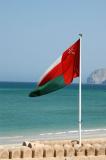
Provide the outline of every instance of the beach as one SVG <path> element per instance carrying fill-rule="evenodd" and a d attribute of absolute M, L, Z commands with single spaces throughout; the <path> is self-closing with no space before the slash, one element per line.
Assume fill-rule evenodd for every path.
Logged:
<path fill-rule="evenodd" d="M 0 148 L 0 159 L 17 159 L 17 158 L 21 160 L 22 158 L 27 159 L 44 160 L 57 160 L 61 159 L 68 160 L 84 160 L 82 159 L 91 160 L 89 159 L 94 160 L 94 159 L 101 160 L 99 159 L 104 160 L 106 159 L 106 137 L 102 138 L 98 138 L 82 139 L 81 147 L 79 144 L 79 141 L 74 139 L 75 140 L 68 140 L 70 139 L 64 140 L 66 139 L 55 140 L 37 140 L 25 141 L 21 144 L 1 145 Z"/>
<path fill-rule="evenodd" d="M 71 0 L 63 1 L 55 0 L 51 1 L 47 0 L 43 1 L 35 0 L 1 0 L 0 3 L 0 82 L 0 160 L 106 160 L 106 43 L 106 0 L 97 1 L 95 0 L 84 1 L 84 0 L 79 1 Z"/>
<path fill-rule="evenodd" d="M 42 133 L 38 135 L 34 136 L 24 137 L 25 136 L 15 137 L 0 137 L 0 143 L 3 145 L 0 145 L 0 159 L 11 159 L 15 160 L 18 159 L 20 160 L 24 158 L 26 160 L 106 160 L 106 129 L 94 129 L 90 130 L 82 130 L 82 138 L 81 147 L 79 144 L 79 132 L 75 130 L 76 131 L 70 131 L 64 132 L 66 131 L 61 132 L 47 133 Z"/>

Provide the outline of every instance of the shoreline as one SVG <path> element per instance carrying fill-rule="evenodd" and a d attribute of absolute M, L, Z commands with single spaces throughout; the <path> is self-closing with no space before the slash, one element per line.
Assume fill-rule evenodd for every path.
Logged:
<path fill-rule="evenodd" d="M 10 136 L 0 136 L 0 145 L 5 145 L 20 144 L 24 141 L 42 140 L 57 140 L 55 139 L 62 140 L 69 139 L 74 140 L 74 139 L 78 140 L 79 138 L 79 131 L 77 130 L 69 130 L 71 131 L 67 131 L 53 132 L 42 133 L 36 134 L 36 133 L 32 135 L 21 135 L 17 136 L 19 135 L 13 136 L 14 135 Z M 82 130 L 82 140 L 85 139 L 89 139 L 102 138 L 106 138 L 106 128 L 102 129 L 98 128 L 96 129 L 92 129 L 86 130 L 88 129 Z"/>

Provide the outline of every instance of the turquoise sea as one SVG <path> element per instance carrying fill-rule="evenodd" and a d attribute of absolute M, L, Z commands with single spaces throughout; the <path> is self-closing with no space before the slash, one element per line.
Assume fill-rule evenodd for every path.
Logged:
<path fill-rule="evenodd" d="M 78 128 L 78 86 L 77 84 L 73 84 L 67 87 L 52 93 L 39 97 L 32 98 L 28 97 L 29 92 L 33 90 L 35 86 L 35 83 L 31 83 L 7 82 L 1 82 L 0 85 L 0 137 L 9 136 L 19 136 L 23 135 L 25 136 L 43 133 L 60 131 L 77 130 Z M 102 128 L 100 129 L 106 128 L 106 86 L 104 85 L 91 85 L 83 84 L 82 87 L 82 129 L 95 129 Z"/>

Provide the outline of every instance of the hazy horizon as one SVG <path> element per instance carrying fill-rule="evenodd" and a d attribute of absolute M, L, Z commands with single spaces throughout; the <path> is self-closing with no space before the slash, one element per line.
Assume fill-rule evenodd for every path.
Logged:
<path fill-rule="evenodd" d="M 26 0 L 9 0 L 0 1 L 0 45 L 0 81 L 27 82 L 37 82 L 45 71 L 62 53 L 65 49 L 71 45 L 74 41 L 78 39 L 78 33 L 83 33 L 82 46 L 82 81 L 85 82 L 90 73 L 95 70 L 101 68 L 106 68 L 106 47 L 105 43 L 106 31 L 106 10 L 105 8 L 106 4 L 106 0 L 96 1 L 86 1 L 82 0 L 78 1 L 77 0 L 55 1 L 57 0 L 52 1 L 46 0 L 43 3 L 41 0 L 37 1 L 31 0 L 32 1 Z M 78 81 L 78 79 L 74 81 L 74 83 Z"/>

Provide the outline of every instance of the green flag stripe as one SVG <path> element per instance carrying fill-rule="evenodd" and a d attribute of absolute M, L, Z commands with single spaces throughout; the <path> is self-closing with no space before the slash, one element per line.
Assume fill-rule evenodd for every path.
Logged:
<path fill-rule="evenodd" d="M 47 83 L 42 86 L 40 86 L 34 91 L 29 94 L 30 97 L 34 97 L 39 96 L 50 93 L 51 92 L 55 91 L 62 88 L 66 86 L 65 82 L 64 84 L 64 80 L 63 76 L 59 76 L 54 79 L 47 82 Z"/>

